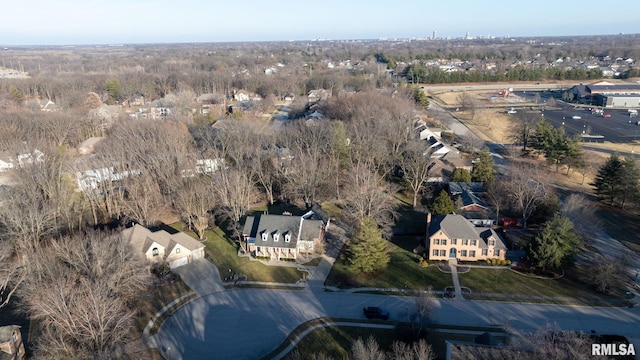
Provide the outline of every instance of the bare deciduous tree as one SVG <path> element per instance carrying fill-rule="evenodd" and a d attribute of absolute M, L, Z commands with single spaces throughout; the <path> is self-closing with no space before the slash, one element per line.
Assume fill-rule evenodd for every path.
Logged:
<path fill-rule="evenodd" d="M 525 352 L 527 359 L 539 360 L 546 359 L 564 360 L 575 359 L 591 359 L 591 343 L 593 342 L 586 334 L 560 330 L 559 325 L 555 324 L 547 324 L 533 333 L 521 333 L 512 337 L 511 342 L 504 350 L 507 354 L 512 354 L 508 357 L 511 358 L 521 352 Z"/>
<path fill-rule="evenodd" d="M 235 236 L 239 236 L 239 220 L 249 209 L 251 205 L 255 200 L 256 194 L 255 182 L 250 173 L 233 168 L 229 168 L 216 172 L 212 176 L 212 185 L 215 195 L 219 202 L 219 206 L 216 210 L 218 214 L 228 219 Z"/>
<path fill-rule="evenodd" d="M 135 257 L 124 239 L 104 233 L 92 232 L 50 241 L 50 245 L 35 252 L 28 268 L 29 273 L 19 289 L 19 293 L 26 311 L 38 322 L 42 335 L 37 339 L 36 350 L 38 356 L 57 358 L 85 358 L 99 355 L 115 346 L 131 339 L 135 328 L 135 309 L 131 307 L 141 292 L 150 282 L 146 262 Z"/>
<path fill-rule="evenodd" d="M 397 193 L 399 186 L 387 182 L 379 175 L 363 164 L 358 163 L 352 168 L 347 177 L 346 181 L 348 187 L 345 192 L 348 206 L 350 210 L 350 216 L 353 224 L 358 224 L 365 218 L 370 217 L 374 219 L 379 225 L 388 230 L 397 215 L 396 209 L 397 203 L 391 194 Z"/>
<path fill-rule="evenodd" d="M 403 172 L 403 179 L 413 193 L 413 207 L 416 208 L 418 203 L 418 199 L 425 184 L 429 177 L 428 171 L 431 163 L 430 159 L 426 158 L 424 154 L 424 145 L 417 142 L 409 142 L 400 160 L 400 165 Z"/>
<path fill-rule="evenodd" d="M 211 182 L 200 176 L 182 178 L 181 186 L 174 191 L 174 205 L 180 214 L 182 219 L 196 234 L 200 240 L 205 240 L 205 230 L 208 229 L 210 222 L 210 212 L 213 208 L 215 204 L 215 200 L 214 191 Z"/>
<path fill-rule="evenodd" d="M 351 359 L 356 360 L 385 360 L 386 358 L 385 352 L 381 349 L 379 345 L 371 335 L 366 341 L 366 342 L 359 338 L 356 341 L 352 346 L 351 351 Z"/>
<path fill-rule="evenodd" d="M 601 222 L 596 213 L 597 208 L 594 203 L 581 194 L 571 194 L 562 201 L 561 202 L 561 213 L 573 223 L 575 231 L 584 239 L 588 239 L 590 235 L 601 231 Z"/>
<path fill-rule="evenodd" d="M 420 340 L 410 345 L 400 341 L 395 341 L 392 343 L 391 350 L 387 356 L 389 360 L 432 360 L 436 359 L 436 355 L 431 346 L 423 339 Z"/>
<path fill-rule="evenodd" d="M 519 210 L 523 220 L 523 227 L 526 227 L 527 221 L 531 216 L 536 208 L 547 195 L 548 197 L 551 190 L 547 185 L 547 179 L 542 170 L 532 165 L 524 163 L 514 163 L 510 168 L 507 182 L 505 188 L 516 209 Z"/>

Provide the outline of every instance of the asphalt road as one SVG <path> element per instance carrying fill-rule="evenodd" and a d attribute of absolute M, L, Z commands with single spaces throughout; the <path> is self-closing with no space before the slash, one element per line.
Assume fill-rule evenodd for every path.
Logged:
<path fill-rule="evenodd" d="M 376 295 L 283 290 L 253 289 L 237 289 L 201 298 L 187 304 L 166 320 L 154 340 L 167 359 L 259 359 L 279 345 L 292 330 L 306 321 L 323 316 L 348 319 L 364 319 L 361 307 L 371 305 L 382 306 L 390 311 L 390 321 L 407 321 L 407 315 L 414 311 L 413 298 Z M 593 330 L 602 334 L 620 334 L 630 339 L 636 348 L 640 348 L 640 308 L 585 307 L 479 301 L 436 300 L 435 323 L 474 326 L 509 325 L 513 330 L 532 331 L 548 323 L 556 322 L 562 329 L 589 332 Z"/>

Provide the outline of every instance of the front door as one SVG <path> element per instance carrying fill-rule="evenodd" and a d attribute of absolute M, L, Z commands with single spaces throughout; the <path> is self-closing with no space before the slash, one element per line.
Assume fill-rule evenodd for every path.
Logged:
<path fill-rule="evenodd" d="M 449 257 L 454 259 L 457 258 L 457 252 L 455 247 L 453 248 L 451 248 L 450 251 Z"/>

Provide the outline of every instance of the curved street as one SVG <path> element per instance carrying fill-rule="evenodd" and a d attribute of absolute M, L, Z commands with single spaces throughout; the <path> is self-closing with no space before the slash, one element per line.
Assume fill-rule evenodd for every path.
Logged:
<path fill-rule="evenodd" d="M 185 305 L 166 320 L 157 334 L 150 339 L 160 350 L 167 359 L 259 359 L 279 345 L 291 331 L 304 322 L 319 317 L 328 317 L 365 320 L 361 307 L 369 305 L 381 306 L 390 310 L 390 321 L 407 321 L 414 308 L 413 297 L 345 293 L 317 292 L 306 290 L 235 289 L 228 290 L 197 299 Z M 592 307 L 477 301 L 436 300 L 436 308 L 433 319 L 434 323 L 474 326 L 506 325 L 515 330 L 532 331 L 549 322 L 557 322 L 562 329 L 589 332 L 593 330 L 600 334 L 618 334 L 628 337 L 636 348 L 640 348 L 640 308 L 630 308 Z"/>

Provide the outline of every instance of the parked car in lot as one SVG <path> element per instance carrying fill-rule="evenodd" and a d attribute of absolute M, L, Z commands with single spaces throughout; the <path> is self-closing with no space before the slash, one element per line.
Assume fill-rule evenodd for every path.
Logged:
<path fill-rule="evenodd" d="M 379 319 L 388 320 L 389 316 L 389 312 L 379 307 L 364 307 L 363 310 L 365 316 L 369 319 Z"/>

